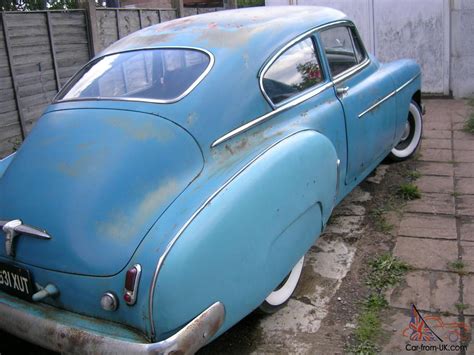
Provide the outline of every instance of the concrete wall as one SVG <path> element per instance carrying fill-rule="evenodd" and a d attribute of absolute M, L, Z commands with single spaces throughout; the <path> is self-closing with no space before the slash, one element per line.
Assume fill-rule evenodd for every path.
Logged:
<path fill-rule="evenodd" d="M 453 0 L 451 6 L 451 48 L 450 87 L 455 97 L 474 97 L 474 0 Z"/>
<path fill-rule="evenodd" d="M 423 92 L 428 93 L 448 95 L 451 91 L 455 97 L 465 97 L 474 96 L 474 0 L 311 0 L 266 0 L 266 5 L 313 5 L 333 7 L 346 13 L 356 24 L 368 50 L 376 55 L 378 59 L 384 62 L 405 58 L 413 58 L 421 65 L 423 73 Z"/>

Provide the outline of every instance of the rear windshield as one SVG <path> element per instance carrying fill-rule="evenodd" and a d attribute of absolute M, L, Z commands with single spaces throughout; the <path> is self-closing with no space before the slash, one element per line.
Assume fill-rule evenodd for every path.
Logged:
<path fill-rule="evenodd" d="M 167 101 L 175 101 L 187 94 L 202 77 L 210 63 L 210 56 L 201 51 L 192 49 L 171 48 L 173 49 L 151 49 L 126 52 L 104 56 L 86 65 L 59 94 L 56 100 L 68 100 L 92 98 L 97 99 L 116 98 Z"/>

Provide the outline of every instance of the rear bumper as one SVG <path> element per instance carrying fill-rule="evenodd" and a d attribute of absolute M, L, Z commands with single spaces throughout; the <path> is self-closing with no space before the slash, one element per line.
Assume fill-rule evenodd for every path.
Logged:
<path fill-rule="evenodd" d="M 218 301 L 195 318 L 172 337 L 156 343 L 148 343 L 142 336 L 128 328 L 109 322 L 83 316 L 70 312 L 60 310 L 44 304 L 32 304 L 4 294 L 0 292 L 0 329 L 35 344 L 55 351 L 69 353 L 94 353 L 115 354 L 119 353 L 164 354 L 172 353 L 187 354 L 192 354 L 207 343 L 216 333 L 224 322 L 225 312 L 224 305 Z"/>

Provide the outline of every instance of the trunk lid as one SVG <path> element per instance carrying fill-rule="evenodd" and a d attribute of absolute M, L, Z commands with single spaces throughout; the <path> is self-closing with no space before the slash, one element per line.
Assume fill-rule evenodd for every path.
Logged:
<path fill-rule="evenodd" d="M 16 261 L 56 271 L 86 275 L 100 276 L 113 275 L 123 269 L 150 228 L 163 212 L 203 169 L 203 159 L 199 147 L 190 134 L 179 126 L 166 119 L 153 115 L 131 111 L 107 109 L 77 109 L 49 112 L 44 115 L 19 150 L 0 181 L 0 220 L 20 219 L 25 224 L 46 230 L 51 236 L 50 240 L 37 239 L 23 234 L 17 237 L 14 244 L 15 257 L 5 256 L 4 238 L 0 238 L 0 255 Z"/>

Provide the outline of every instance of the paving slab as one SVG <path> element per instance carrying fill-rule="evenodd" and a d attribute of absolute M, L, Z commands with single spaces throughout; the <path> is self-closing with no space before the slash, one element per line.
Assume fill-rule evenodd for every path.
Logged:
<path fill-rule="evenodd" d="M 447 162 L 451 162 L 453 158 L 452 157 L 452 151 L 447 149 L 429 149 L 431 148 L 423 149 L 423 146 L 420 151 L 420 155 L 419 160 L 422 161 L 432 161 Z"/>
<path fill-rule="evenodd" d="M 474 242 L 474 219 L 462 219 L 460 222 L 460 239 L 463 241 L 470 241 Z"/>
<path fill-rule="evenodd" d="M 407 202 L 405 210 L 408 212 L 426 213 L 433 214 L 443 214 L 454 215 L 455 211 L 455 203 L 454 198 L 452 194 L 426 193 L 422 193 L 421 198 L 419 199 Z"/>
<path fill-rule="evenodd" d="M 454 170 L 456 177 L 474 177 L 474 163 L 456 163 L 454 166 Z"/>
<path fill-rule="evenodd" d="M 459 302 L 460 297 L 459 288 L 459 275 L 453 273 L 443 272 L 423 271 L 419 270 L 408 273 L 403 281 L 396 287 L 388 292 L 387 295 L 390 306 L 410 310 L 413 303 L 419 311 L 438 312 L 449 312 L 456 315 L 458 311 L 455 305 Z"/>
<path fill-rule="evenodd" d="M 447 176 L 453 176 L 453 172 L 454 168 L 452 163 L 427 162 L 420 162 L 422 161 L 416 163 L 416 170 L 420 172 L 423 175 Z M 474 163 L 472 169 L 474 175 Z"/>
<path fill-rule="evenodd" d="M 423 133 L 422 137 L 424 138 L 443 139 L 450 139 L 452 136 L 452 132 L 449 130 L 424 130 Z"/>
<path fill-rule="evenodd" d="M 474 150 L 474 140 L 468 140 L 456 139 L 453 141 L 454 149 L 457 150 Z"/>
<path fill-rule="evenodd" d="M 452 147 L 451 139 L 431 139 L 427 138 L 427 139 L 422 140 L 421 146 L 424 148 L 441 149 L 451 149 Z"/>
<path fill-rule="evenodd" d="M 474 178 L 460 178 L 456 179 L 456 191 L 461 194 L 474 194 Z"/>
<path fill-rule="evenodd" d="M 463 131 L 465 128 L 465 123 L 463 121 L 459 122 L 453 123 L 452 128 L 453 130 L 458 131 Z"/>
<path fill-rule="evenodd" d="M 470 140 L 474 140 L 474 136 L 473 134 L 462 131 L 454 131 L 453 134 L 454 139 L 456 140 L 460 139 L 464 140 L 465 139 Z"/>
<path fill-rule="evenodd" d="M 398 234 L 402 236 L 418 237 L 423 238 L 448 239 L 457 239 L 456 228 L 456 221 L 454 217 L 450 216 L 415 214 L 405 214 L 400 224 Z"/>
<path fill-rule="evenodd" d="M 474 218 L 474 195 L 462 195 L 457 197 L 457 215 L 466 216 L 473 216 Z"/>
<path fill-rule="evenodd" d="M 474 275 L 465 275 L 467 276 L 463 276 L 463 303 L 467 305 L 469 307 L 468 308 L 464 310 L 464 314 L 467 315 L 474 315 Z"/>
<path fill-rule="evenodd" d="M 474 151 L 468 150 L 455 150 L 454 153 L 454 161 L 458 163 L 461 162 L 465 163 L 463 162 L 473 163 L 474 161 Z"/>
<path fill-rule="evenodd" d="M 450 120 L 428 120 L 425 124 L 424 122 L 423 128 L 425 131 L 436 130 L 450 130 L 451 128 L 451 124 Z"/>
<path fill-rule="evenodd" d="M 427 175 L 423 176 L 416 180 L 415 184 L 417 185 L 421 192 L 430 193 L 452 193 L 454 190 L 454 182 L 452 177 L 444 176 L 431 176 Z"/>
<path fill-rule="evenodd" d="M 467 272 L 472 273 L 474 272 L 474 242 L 472 241 L 461 241 L 460 246 L 462 260 L 464 264 L 464 266 L 463 271 Z M 473 305 L 474 307 L 474 302 Z"/>
<path fill-rule="evenodd" d="M 410 265 L 415 268 L 424 269 L 443 271 L 448 271 L 449 269 L 448 264 L 458 259 L 458 252 L 457 241 L 439 240 L 419 238 L 403 237 L 398 237 L 396 243 L 393 254 Z"/>

